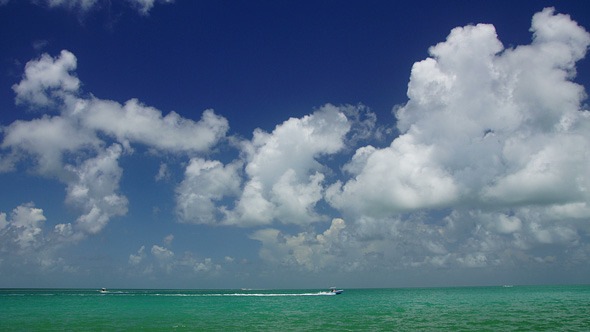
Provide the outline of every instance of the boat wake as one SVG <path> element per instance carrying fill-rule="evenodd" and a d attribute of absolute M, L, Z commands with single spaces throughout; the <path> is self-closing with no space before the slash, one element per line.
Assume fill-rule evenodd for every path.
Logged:
<path fill-rule="evenodd" d="M 330 296 L 335 295 L 335 293 L 329 292 L 320 292 L 316 293 L 262 293 L 244 293 L 222 294 L 207 294 L 210 296 L 235 296 L 256 297 L 267 297 L 300 296 Z"/>
<path fill-rule="evenodd" d="M 160 293 L 152 294 L 150 295 L 157 296 L 182 297 L 287 297 L 310 296 L 331 296 L 336 294 L 332 292 L 319 292 L 315 293 L 220 293 L 198 294 L 182 294 L 174 293 L 164 294 Z"/>

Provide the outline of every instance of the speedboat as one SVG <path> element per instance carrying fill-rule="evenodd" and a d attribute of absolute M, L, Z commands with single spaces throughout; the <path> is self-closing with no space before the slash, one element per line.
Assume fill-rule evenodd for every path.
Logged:
<path fill-rule="evenodd" d="M 330 294 L 338 295 L 342 293 L 344 291 L 342 290 L 338 290 L 334 287 L 331 287 L 330 290 Z"/>
<path fill-rule="evenodd" d="M 106 294 L 104 293 L 109 293 L 106 288 L 101 288 L 101 290 L 99 290 L 99 293 Z"/>

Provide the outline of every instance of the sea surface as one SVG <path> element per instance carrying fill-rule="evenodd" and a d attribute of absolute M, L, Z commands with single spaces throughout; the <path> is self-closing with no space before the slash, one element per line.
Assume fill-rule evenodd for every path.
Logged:
<path fill-rule="evenodd" d="M 0 331 L 118 331 L 134 330 L 151 331 L 172 330 L 205 331 L 351 331 L 371 330 L 404 331 L 428 330 L 469 331 L 590 331 L 590 285 L 575 286 L 537 286 L 377 289 L 345 289 L 341 295 L 329 295 L 323 290 L 112 290 L 105 294 L 88 289 L 0 289 Z"/>

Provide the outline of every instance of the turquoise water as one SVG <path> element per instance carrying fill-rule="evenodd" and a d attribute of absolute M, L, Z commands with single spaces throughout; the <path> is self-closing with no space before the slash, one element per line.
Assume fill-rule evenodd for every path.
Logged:
<path fill-rule="evenodd" d="M 113 290 L 106 295 L 94 290 L 28 289 L 0 289 L 0 331 L 12 331 L 74 330 L 78 331 L 149 330 L 237 330 L 275 331 L 282 330 L 310 331 L 341 330 L 422 330 L 508 331 L 512 330 L 553 331 L 557 330 L 590 331 L 590 286 L 534 286 L 388 289 L 346 289 L 342 295 L 327 295 L 319 290 Z"/>

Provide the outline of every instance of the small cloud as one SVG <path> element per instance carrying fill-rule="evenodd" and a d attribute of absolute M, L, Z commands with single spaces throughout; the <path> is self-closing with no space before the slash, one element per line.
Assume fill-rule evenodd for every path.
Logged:
<path fill-rule="evenodd" d="M 145 257 L 145 246 L 140 246 L 142 247 L 138 250 L 137 254 L 130 254 L 129 259 L 129 264 L 134 265 L 138 265 Z"/>
<path fill-rule="evenodd" d="M 37 0 L 29 0 L 31 3 L 48 7 L 49 8 L 62 8 L 83 14 L 87 13 L 100 6 L 100 0 L 45 0 L 41 1 Z M 150 10 L 154 7 L 155 3 L 161 3 L 166 4 L 175 2 L 173 0 L 125 0 L 129 5 L 137 10 L 140 15 L 148 15 Z M 7 5 L 11 0 L 0 0 L 0 5 Z"/>
<path fill-rule="evenodd" d="M 156 245 L 154 245 L 151 250 L 151 252 L 157 260 L 168 260 L 174 257 L 174 252 L 164 247 Z"/>
<path fill-rule="evenodd" d="M 150 10 L 153 8 L 155 3 L 166 3 L 166 4 L 175 2 L 173 1 L 175 0 L 127 0 L 131 5 L 137 9 L 140 14 L 144 15 L 148 15 Z"/>
<path fill-rule="evenodd" d="M 48 44 L 49 46 L 49 41 L 47 40 L 35 40 L 34 42 L 33 40 L 32 46 L 35 51 L 40 51 L 44 49 Z"/>
<path fill-rule="evenodd" d="M 0 251 L 6 251 L 4 247 L 13 244 L 17 245 L 22 250 L 30 250 L 42 246 L 44 243 L 43 231 L 42 227 L 47 218 L 43 214 L 43 210 L 38 208 L 31 202 L 19 206 L 12 211 L 10 220 L 7 218 L 5 213 L 0 213 L 0 239 L 2 239 L 0 247 Z"/>
<path fill-rule="evenodd" d="M 157 181 L 166 180 L 170 178 L 171 174 L 166 163 L 161 163 L 160 166 L 158 173 L 155 177 L 156 182 Z"/>
<path fill-rule="evenodd" d="M 27 104 L 33 108 L 38 107 L 46 107 L 55 105 L 53 98 L 62 99 L 70 94 L 74 94 L 79 90 L 80 82 L 73 72 L 77 66 L 77 60 L 73 53 L 63 49 L 58 57 L 54 58 L 47 54 L 43 54 L 39 59 L 30 61 L 26 64 L 24 76 L 20 83 L 11 86 L 17 95 L 16 100 L 16 104 Z"/>
<path fill-rule="evenodd" d="M 163 239 L 163 243 L 167 246 L 171 246 L 172 242 L 174 238 L 174 236 L 175 235 L 171 234 L 167 236 Z"/>

